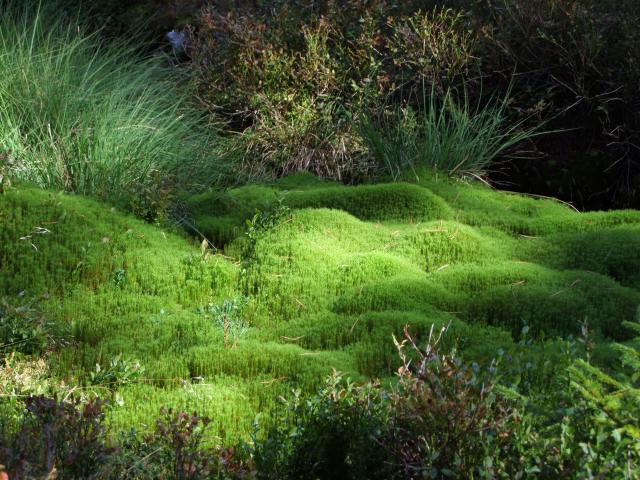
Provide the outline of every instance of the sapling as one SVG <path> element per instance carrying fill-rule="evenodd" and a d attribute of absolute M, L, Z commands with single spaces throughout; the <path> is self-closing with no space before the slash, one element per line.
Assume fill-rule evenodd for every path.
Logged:
<path fill-rule="evenodd" d="M 214 305 L 209 305 L 209 312 L 213 317 L 214 322 L 223 330 L 224 342 L 225 349 L 231 344 L 232 348 L 235 348 L 238 339 L 247 333 L 249 325 L 243 314 L 248 302 L 247 297 L 236 297 L 231 299 L 225 299 L 222 304 Z"/>

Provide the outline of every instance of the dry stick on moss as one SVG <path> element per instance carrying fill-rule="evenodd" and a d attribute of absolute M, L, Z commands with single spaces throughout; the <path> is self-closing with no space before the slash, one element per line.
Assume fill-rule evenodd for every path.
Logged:
<path fill-rule="evenodd" d="M 141 464 L 143 464 L 151 457 L 162 450 L 162 446 L 158 448 L 140 459 L 133 463 L 133 465 L 126 470 L 123 475 L 123 478 L 127 478 L 127 476 L 131 470 L 132 470 L 137 466 Z"/>
<path fill-rule="evenodd" d="M 225 314 L 223 317 L 223 322 L 224 342 L 224 346 L 225 350 L 227 348 L 228 340 L 228 316 Z"/>

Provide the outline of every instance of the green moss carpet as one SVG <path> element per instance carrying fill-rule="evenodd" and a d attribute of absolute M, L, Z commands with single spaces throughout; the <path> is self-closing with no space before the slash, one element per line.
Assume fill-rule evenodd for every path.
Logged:
<path fill-rule="evenodd" d="M 392 379 L 398 359 L 392 339 L 407 324 L 419 339 L 430 327 L 451 324 L 447 339 L 471 359 L 490 359 L 501 349 L 509 349 L 525 326 L 539 342 L 559 336 L 578 335 L 585 319 L 601 343 L 630 337 L 621 322 L 634 319 L 640 302 L 640 211 L 578 213 L 558 202 L 493 191 L 483 185 L 449 181 L 425 172 L 417 181 L 348 187 L 297 174 L 268 185 L 251 185 L 227 191 L 213 191 L 184 199 L 185 215 L 217 248 L 202 250 L 201 239 L 184 232 L 147 225 L 109 206 L 81 197 L 19 186 L 0 197 L 0 292 L 40 298 L 47 318 L 70 329 L 71 343 L 46 355 L 50 374 L 62 383 L 117 399 L 109 409 L 108 422 L 113 429 L 145 428 L 157 415 L 161 405 L 199 411 L 223 426 L 226 438 L 247 436 L 257 413 L 268 422 L 269 412 L 278 407 L 278 398 L 296 388 L 312 391 L 334 367 L 355 379 Z M 118 356 L 144 365 L 144 377 L 125 386 L 91 382 L 91 374 Z M 226 331 L 214 319 L 210 308 L 228 299 L 245 298 L 249 300 L 241 315 L 249 327 L 245 334 L 225 343 Z"/>

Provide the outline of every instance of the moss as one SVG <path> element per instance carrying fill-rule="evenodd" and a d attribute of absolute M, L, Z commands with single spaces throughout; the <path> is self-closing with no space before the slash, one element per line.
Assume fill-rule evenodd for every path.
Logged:
<path fill-rule="evenodd" d="M 80 282 L 94 287 L 107 280 L 115 267 L 120 239 L 114 239 L 114 234 L 123 234 L 128 230 L 126 217 L 115 214 L 93 202 L 77 201 L 72 197 L 31 189 L 11 190 L 0 198 L 0 220 L 3 227 L 0 231 L 0 261 L 3 273 L 0 277 L 0 289 L 10 294 L 21 292 L 42 293 L 52 290 L 62 293 L 69 286 Z"/>
<path fill-rule="evenodd" d="M 383 221 L 400 221 L 408 223 L 440 219 L 447 219 L 451 217 L 452 212 L 446 203 L 427 189 L 415 185 L 396 183 L 392 184 L 365 185 L 354 187 L 330 187 L 309 189 L 301 191 L 291 191 L 286 197 L 286 203 L 293 208 L 325 208 L 338 209 L 349 213 L 362 220 Z"/>
<path fill-rule="evenodd" d="M 260 413 L 266 422 L 270 413 L 280 406 L 271 399 L 288 394 L 293 387 L 290 383 L 268 377 L 258 377 L 251 379 L 223 376 L 205 380 L 186 380 L 179 384 L 168 387 L 140 383 L 126 386 L 119 391 L 119 403 L 110 409 L 107 421 L 112 430 L 129 431 L 134 424 L 142 432 L 152 428 L 161 408 L 169 406 L 176 411 L 197 412 L 213 420 L 211 431 L 221 433 L 222 441 L 232 443 L 246 439 L 253 431 L 253 424 L 256 416 Z"/>
<path fill-rule="evenodd" d="M 25 291 L 30 294 L 63 294 L 81 284 L 96 291 L 106 284 L 119 285 L 126 290 L 188 301 L 197 299 L 201 301 L 209 295 L 234 284 L 235 267 L 220 257 L 204 258 L 191 241 L 182 236 L 147 225 L 106 205 L 81 197 L 26 188 L 12 191 L 0 198 L 0 216 L 4 227 L 0 232 L 0 258 L 3 274 L 0 278 L 0 289 L 10 294 Z"/>
<path fill-rule="evenodd" d="M 185 203 L 198 228 L 209 240 L 218 245 L 224 245 L 243 233 L 246 219 L 250 218 L 257 210 L 268 210 L 278 199 L 280 195 L 278 190 L 267 186 L 251 185 L 224 192 L 218 191 L 213 191 L 197 195 L 186 199 Z"/>
<path fill-rule="evenodd" d="M 424 170 L 415 175 L 408 176 L 405 180 L 414 182 L 427 188 L 446 201 L 454 211 L 454 218 L 460 222 L 475 226 L 492 226 L 512 234 L 536 236 L 564 232 L 581 232 L 594 231 L 618 225 L 640 224 L 640 212 L 636 210 L 622 210 L 607 212 L 597 212 L 579 213 L 568 205 L 554 199 L 529 196 L 490 189 L 485 185 L 475 181 L 467 182 L 436 175 L 428 170 Z"/>
<path fill-rule="evenodd" d="M 404 235 L 398 235 L 397 243 L 391 247 L 392 251 L 400 253 L 411 259 L 413 263 L 420 265 L 427 272 L 435 271 L 459 263 L 492 263 L 499 259 L 503 259 L 509 254 L 510 246 L 506 246 L 501 242 L 486 237 L 471 227 L 455 222 L 440 222 L 426 223 Z"/>
<path fill-rule="evenodd" d="M 194 196 L 186 201 L 199 229 L 211 240 L 217 244 L 222 245 L 228 242 L 242 232 L 245 220 L 251 217 L 257 210 L 268 211 L 278 202 L 295 209 L 312 208 L 327 208 L 345 211 L 362 220 L 383 221 L 394 221 L 410 223 L 439 219 L 449 219 L 452 215 L 452 211 L 443 200 L 425 188 L 409 184 L 382 184 L 353 187 L 320 184 L 309 181 L 305 175 L 291 181 L 283 180 L 277 185 L 281 188 L 254 185 L 223 192 L 214 191 Z M 284 186 L 294 188 L 291 190 L 282 189 Z"/>
<path fill-rule="evenodd" d="M 564 233 L 546 237 L 536 242 L 532 247 L 532 257 L 545 264 L 558 268 L 579 269 L 601 273 L 610 276 L 622 284 L 636 289 L 640 289 L 640 240 L 640 224 L 636 225 L 622 226 L 612 228 L 603 228 L 596 231 L 575 233 Z"/>
<path fill-rule="evenodd" d="M 579 334 L 582 322 L 587 321 L 591 327 L 607 336 L 614 338 L 624 337 L 628 332 L 620 327 L 621 321 L 633 319 L 635 310 L 640 303 L 640 292 L 623 286 L 607 277 L 590 272 L 570 270 L 557 271 L 538 265 L 525 262 L 503 262 L 490 265 L 462 265 L 433 274 L 432 281 L 445 285 L 447 289 L 459 293 L 455 299 L 436 303 L 442 308 L 458 311 L 460 317 L 471 323 L 477 322 L 499 326 L 512 331 L 516 338 L 524 324 L 529 325 L 533 334 L 551 337 L 558 335 Z"/>
<path fill-rule="evenodd" d="M 79 197 L 20 187 L 0 197 L 0 257 L 2 264 L 0 287 L 4 295 L 48 295 L 42 309 L 51 320 L 70 326 L 74 342 L 48 355 L 49 370 L 56 380 L 119 398 L 122 405 L 109 410 L 108 422 L 114 430 L 152 422 L 161 405 L 200 411 L 224 425 L 227 438 L 247 437 L 254 415 L 279 409 L 278 397 L 297 387 L 310 392 L 333 367 L 358 380 L 374 376 L 390 382 L 398 362 L 392 336 L 399 336 L 407 324 L 417 339 L 425 338 L 432 326 L 450 325 L 445 341 L 471 359 L 491 359 L 499 349 L 511 350 L 525 323 L 536 340 L 578 334 L 585 319 L 603 343 L 630 338 L 620 322 L 633 319 L 640 302 L 640 224 L 634 211 L 580 214 L 557 202 L 497 192 L 482 186 L 424 175 L 414 183 L 344 186 L 322 182 L 306 174 L 270 183 L 198 195 L 186 200 L 197 227 L 223 247 L 219 254 L 202 253 L 198 241 L 179 232 L 146 225 L 106 205 Z M 250 329 L 233 344 L 224 345 L 224 332 L 203 307 L 246 294 L 250 301 L 242 314 Z M 134 385 L 90 385 L 91 373 L 99 363 L 104 369 L 116 355 L 144 365 L 144 377 Z M 252 238 L 245 235 L 244 221 L 258 211 L 269 212 L 280 202 L 291 209 Z"/>
<path fill-rule="evenodd" d="M 246 340 L 239 341 L 237 345 L 225 349 L 220 341 L 215 347 L 209 345 L 191 349 L 188 354 L 189 371 L 193 377 L 201 377 L 210 378 L 219 374 L 238 375 L 248 378 L 260 376 L 271 378 L 285 379 L 301 387 L 313 388 L 321 378 L 334 368 L 345 372 L 353 376 L 357 374 L 350 357 L 341 352 L 333 352 L 329 350 L 317 351 L 311 351 L 296 345 L 277 342 L 270 342 Z"/>

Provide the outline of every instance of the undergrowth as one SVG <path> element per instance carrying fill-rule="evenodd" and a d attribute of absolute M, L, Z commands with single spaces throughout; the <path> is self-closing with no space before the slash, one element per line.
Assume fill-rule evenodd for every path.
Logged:
<path fill-rule="evenodd" d="M 509 91 L 503 100 L 490 99 L 487 105 L 473 107 L 466 92 L 459 98 L 450 90 L 443 94 L 438 94 L 434 85 L 428 92 L 424 84 L 418 109 L 408 106 L 390 111 L 384 109 L 373 119 L 365 112 L 358 127 L 358 131 L 379 169 L 396 181 L 404 172 L 429 167 L 451 176 L 485 176 L 490 168 L 496 168 L 497 161 L 508 154 L 515 155 L 514 148 L 543 133 L 539 124 L 536 128 L 524 128 L 526 119 L 508 122 Z"/>
<path fill-rule="evenodd" d="M 489 162 L 492 180 L 512 182 L 524 190 L 563 198 L 588 209 L 634 206 L 638 200 L 639 118 L 637 114 L 640 40 L 635 29 L 639 14 L 635 0 L 433 0 L 377 1 L 283 0 L 272 4 L 225 1 L 204 7 L 188 31 L 190 60 L 186 67 L 205 107 L 226 120 L 230 131 L 239 132 L 236 157 L 242 171 L 251 175 L 282 176 L 301 170 L 344 181 L 357 181 L 374 176 L 378 161 L 394 170 L 421 155 L 420 160 L 457 171 L 463 166 L 486 169 Z M 432 98 L 439 107 L 452 92 L 459 92 L 458 106 L 433 109 Z M 555 135 L 529 135 L 544 122 Z M 525 138 L 531 140 L 507 152 L 499 148 Z M 363 109 L 366 113 L 364 122 L 357 120 Z"/>
<path fill-rule="evenodd" d="M 199 412 L 223 426 L 225 442 L 247 437 L 257 411 L 267 419 L 280 408 L 276 398 L 297 387 L 305 393 L 317 387 L 319 379 L 335 368 L 357 381 L 373 377 L 389 379 L 398 364 L 391 336 L 400 334 L 407 323 L 419 340 L 432 328 L 450 324 L 446 347 L 457 347 L 467 358 L 481 362 L 517 348 L 525 326 L 535 349 L 559 337 L 579 336 L 586 320 L 598 345 L 631 339 L 633 332 L 622 323 L 633 319 L 640 300 L 632 246 L 640 219 L 634 211 L 580 214 L 559 203 L 492 191 L 485 186 L 454 181 L 426 171 L 417 171 L 410 182 L 344 187 L 301 174 L 272 183 L 196 195 L 186 200 L 195 225 L 212 243 L 188 238 L 179 232 L 148 225 L 111 207 L 80 197 L 18 186 L 0 196 L 0 236 L 1 288 L 13 309 L 36 298 L 38 311 L 20 310 L 33 321 L 16 334 L 40 339 L 24 353 L 44 353 L 46 370 L 4 351 L 13 369 L 47 377 L 45 392 L 28 379 L 6 371 L 7 386 L 22 394 L 80 391 L 110 399 L 105 421 L 110 432 L 150 423 L 162 405 Z M 7 331 L 11 333 L 16 315 L 11 313 Z"/>
<path fill-rule="evenodd" d="M 57 5 L 29 1 L 20 4 L 3 1 L 0 5 L 2 16 L 0 20 L 0 148 L 4 157 L 9 155 L 12 179 L 30 182 L 42 187 L 118 200 L 140 201 L 134 191 L 152 187 L 153 174 L 168 178 L 173 186 L 191 187 L 195 184 L 210 184 L 220 173 L 219 165 L 211 161 L 211 149 L 216 147 L 215 129 L 192 107 L 176 85 L 176 73 L 163 66 L 160 58 L 146 58 L 132 42 L 116 41 L 107 43 L 97 34 L 87 32 L 81 19 L 57 14 Z"/>
<path fill-rule="evenodd" d="M 495 191 L 467 177 L 463 182 L 449 175 L 478 176 L 515 145 L 538 136 L 527 122 L 546 109 L 558 115 L 556 83 L 580 84 L 575 64 L 565 82 L 540 78 L 545 101 L 515 113 L 509 99 L 471 103 L 474 86 L 465 80 L 478 63 L 472 52 L 502 43 L 500 32 L 486 31 L 476 39 L 468 12 L 447 9 L 417 10 L 412 2 L 392 8 L 398 17 L 382 15 L 390 5 L 381 0 L 378 11 L 355 2 L 306 4 L 226 17 L 207 7 L 189 48 L 196 76 L 202 102 L 244 135 L 226 151 L 246 175 L 270 173 L 279 179 L 224 190 L 215 185 L 225 169 L 216 131 L 182 95 L 189 90 L 158 58 L 147 58 L 128 43 L 108 43 L 72 18 L 51 21 L 53 6 L 0 2 L 0 330 L 0 478 L 90 478 L 598 478 L 638 479 L 638 327 L 640 299 L 640 212 L 632 210 L 580 213 L 559 201 Z M 589 119 L 603 129 L 617 123 L 620 136 L 611 149 L 632 148 L 636 134 L 624 131 L 636 121 L 611 109 L 614 120 Z M 372 155 L 386 170 L 378 182 L 348 186 L 307 174 L 283 175 L 299 169 L 342 180 L 362 180 L 372 172 Z M 589 20 L 582 11 L 546 10 L 544 1 L 532 25 L 544 18 Z M 588 100 L 608 115 L 609 91 Z M 406 98 L 427 85 L 432 93 L 420 103 Z M 549 36 L 538 28 L 537 50 L 561 33 Z M 528 12 L 520 0 L 512 0 L 513 16 Z M 507 65 L 518 55 L 490 57 Z M 456 85 L 464 85 L 459 104 L 453 101 Z M 609 72 L 619 90 L 628 82 Z M 499 9 L 484 19 L 502 18 L 508 12 Z M 354 125 L 354 112 L 366 112 L 359 126 Z"/>
<path fill-rule="evenodd" d="M 464 361 L 455 349 L 444 348 L 447 326 L 437 329 L 432 325 L 423 343 L 418 343 L 405 325 L 401 342 L 393 337 L 400 358 L 396 382 L 387 386 L 374 381 L 358 385 L 334 370 L 315 393 L 292 392 L 271 424 L 255 423 L 251 439 L 228 447 L 220 444 L 210 417 L 162 408 L 151 432 L 142 434 L 134 429 L 108 438 L 105 429 L 105 403 L 94 398 L 86 401 L 30 396 L 24 400 L 23 410 L 14 423 L 4 423 L 0 435 L 1 473 L 8 471 L 12 478 L 79 476 L 86 478 L 164 478 L 189 479 L 212 478 L 315 478 L 319 479 L 510 478 L 607 478 L 636 479 L 640 458 L 637 423 L 640 393 L 637 387 L 638 345 L 614 345 L 622 354 L 621 365 L 632 370 L 613 377 L 591 362 L 592 345 L 587 328 L 577 342 L 569 339 L 548 352 L 536 355 L 526 339 L 511 354 L 484 365 Z M 550 375 L 537 363 L 540 359 L 557 370 Z M 628 326 L 640 333 L 640 324 L 629 322 Z M 547 387 L 538 381 L 552 379 Z"/>

